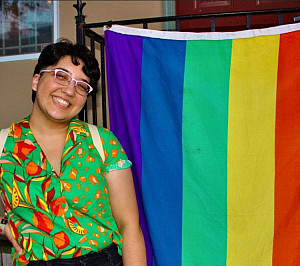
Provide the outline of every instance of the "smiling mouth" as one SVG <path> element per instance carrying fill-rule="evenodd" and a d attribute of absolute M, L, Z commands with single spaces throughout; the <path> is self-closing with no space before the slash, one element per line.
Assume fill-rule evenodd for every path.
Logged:
<path fill-rule="evenodd" d="M 64 107 L 68 107 L 70 104 L 70 103 L 60 98 L 58 98 L 54 96 L 53 95 L 53 100 L 60 105 Z"/>

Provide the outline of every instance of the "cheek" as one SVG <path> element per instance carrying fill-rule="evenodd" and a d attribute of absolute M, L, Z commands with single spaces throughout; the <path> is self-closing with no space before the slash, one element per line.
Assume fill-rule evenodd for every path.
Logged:
<path fill-rule="evenodd" d="M 87 98 L 83 98 L 85 99 L 78 99 L 77 101 L 77 105 L 80 110 L 83 108 L 87 100 Z"/>
<path fill-rule="evenodd" d="M 52 84 L 51 82 L 47 82 L 47 83 L 43 81 L 44 82 L 39 81 L 37 84 L 36 89 L 37 94 L 44 95 L 48 95 L 53 92 L 57 90 L 58 88 L 56 84 Z"/>
<path fill-rule="evenodd" d="M 46 89 L 42 86 L 37 86 L 36 92 L 36 96 L 40 98 L 41 97 L 45 97 L 46 93 Z"/>

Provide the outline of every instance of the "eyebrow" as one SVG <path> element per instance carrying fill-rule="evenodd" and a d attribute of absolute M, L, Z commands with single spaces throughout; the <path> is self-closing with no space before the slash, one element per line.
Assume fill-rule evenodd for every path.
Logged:
<path fill-rule="evenodd" d="M 71 73 L 70 74 L 69 70 L 66 69 L 61 67 L 58 67 L 56 68 L 62 70 L 66 72 L 72 76 Z M 89 84 L 90 86 L 90 83 L 85 79 L 81 79 L 81 81 L 83 81 Z M 73 78 L 74 77 L 72 77 L 72 78 Z"/>

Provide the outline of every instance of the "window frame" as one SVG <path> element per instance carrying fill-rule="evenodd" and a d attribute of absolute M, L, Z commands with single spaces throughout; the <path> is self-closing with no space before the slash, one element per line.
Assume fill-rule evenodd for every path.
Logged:
<path fill-rule="evenodd" d="M 0 56 L 0 63 L 3 62 L 9 62 L 14 61 L 27 60 L 36 59 L 39 57 L 40 53 L 31 53 L 27 54 L 14 55 L 6 56 Z M 53 1 L 53 42 L 59 39 L 59 1 Z"/>

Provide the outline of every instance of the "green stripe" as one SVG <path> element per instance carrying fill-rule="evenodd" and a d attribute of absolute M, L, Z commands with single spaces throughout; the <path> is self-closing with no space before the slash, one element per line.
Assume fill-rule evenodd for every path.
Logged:
<path fill-rule="evenodd" d="M 206 41 L 202 40 L 198 41 L 187 41 L 187 47 L 185 67 L 183 110 L 183 183 L 183 209 L 182 254 L 182 265 L 226 265 L 227 231 L 227 137 L 229 81 L 231 50 L 232 40 Z"/>

